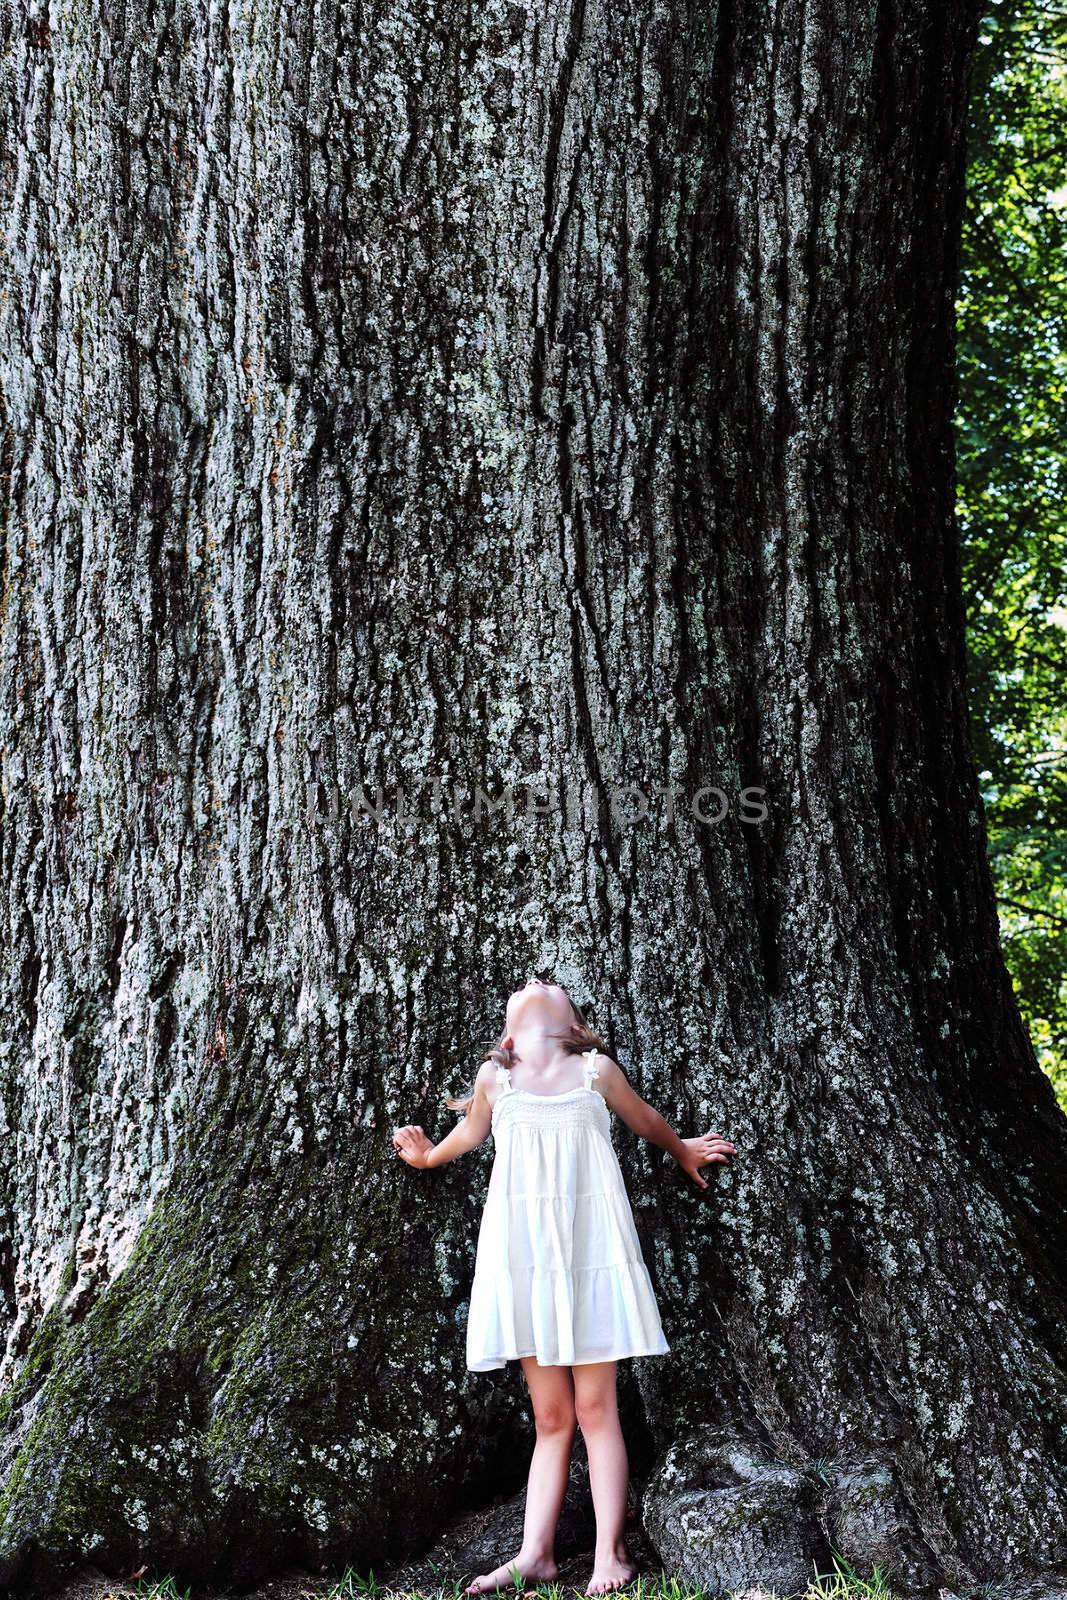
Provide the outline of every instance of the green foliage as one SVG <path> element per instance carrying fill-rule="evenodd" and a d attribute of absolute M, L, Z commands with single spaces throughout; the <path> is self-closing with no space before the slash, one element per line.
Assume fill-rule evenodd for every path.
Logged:
<path fill-rule="evenodd" d="M 967 201 L 959 305 L 958 508 L 963 538 L 972 728 L 986 808 L 1005 955 L 1039 1057 L 1067 1110 L 1067 692 L 1063 668 L 1067 633 L 1067 437 L 1063 424 L 1067 386 L 1067 11 L 1039 0 L 998 0 L 983 20 L 972 82 Z"/>

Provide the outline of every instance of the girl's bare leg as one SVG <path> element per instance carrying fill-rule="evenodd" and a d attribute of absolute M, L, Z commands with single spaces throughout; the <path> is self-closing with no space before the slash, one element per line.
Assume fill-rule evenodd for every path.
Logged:
<path fill-rule="evenodd" d="M 587 1447 L 591 1491 L 596 1519 L 596 1545 L 593 1573 L 586 1590 L 590 1594 L 602 1594 L 623 1587 L 637 1572 L 625 1546 L 623 1534 L 625 1516 L 628 1460 L 617 1409 L 616 1361 L 578 1364 L 571 1369 L 574 1383 L 576 1416 Z"/>
<path fill-rule="evenodd" d="M 537 1434 L 528 1480 L 522 1548 L 514 1557 L 490 1573 L 476 1577 L 463 1592 L 471 1596 L 514 1584 L 514 1567 L 524 1580 L 552 1580 L 560 1576 L 554 1555 L 555 1534 L 567 1484 L 571 1452 L 576 1426 L 574 1391 L 570 1368 L 563 1366 L 541 1367 L 534 1357 L 522 1357 L 521 1362 L 532 1404 Z"/>

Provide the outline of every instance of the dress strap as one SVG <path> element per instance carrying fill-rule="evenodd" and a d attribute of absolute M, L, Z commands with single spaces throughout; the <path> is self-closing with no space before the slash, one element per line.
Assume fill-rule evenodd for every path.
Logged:
<path fill-rule="evenodd" d="M 592 1090 L 593 1079 L 597 1077 L 599 1070 L 594 1062 L 598 1051 L 593 1047 L 582 1053 L 585 1061 L 584 1076 L 584 1088 Z"/>
<path fill-rule="evenodd" d="M 496 1074 L 497 1080 L 501 1087 L 503 1093 L 512 1092 L 513 1087 L 509 1070 L 501 1064 L 498 1063 L 496 1067 Z"/>

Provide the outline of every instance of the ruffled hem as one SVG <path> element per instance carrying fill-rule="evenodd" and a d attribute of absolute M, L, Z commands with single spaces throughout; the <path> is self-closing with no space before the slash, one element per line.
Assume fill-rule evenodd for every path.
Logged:
<path fill-rule="evenodd" d="M 475 1273 L 468 1318 L 466 1364 L 469 1371 L 494 1370 L 521 1356 L 535 1356 L 541 1366 L 575 1365 L 671 1353 L 663 1332 L 651 1280 L 645 1262 L 633 1260 L 577 1269 L 537 1267 L 511 1272 Z"/>
<path fill-rule="evenodd" d="M 660 1346 L 646 1350 L 629 1350 L 586 1358 L 577 1358 L 567 1363 L 542 1361 L 538 1356 L 538 1366 L 564 1365 L 575 1366 L 611 1360 L 634 1359 L 650 1356 L 670 1354 L 670 1347 L 665 1342 Z M 468 1361 L 467 1370 L 478 1372 L 503 1369 L 507 1361 L 537 1354 L 534 1349 L 510 1353 L 497 1359 L 480 1361 L 473 1365 Z"/>

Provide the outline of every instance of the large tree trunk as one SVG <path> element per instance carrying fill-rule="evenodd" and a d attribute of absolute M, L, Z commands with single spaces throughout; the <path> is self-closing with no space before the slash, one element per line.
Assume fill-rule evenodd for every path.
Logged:
<path fill-rule="evenodd" d="M 660 1550 L 686 1566 L 686 1492 L 718 1472 L 699 1429 L 728 1433 L 750 1469 L 837 1484 L 837 1510 L 793 1523 L 801 1555 L 869 1557 L 870 1525 L 840 1510 L 861 1459 L 885 1489 L 884 1534 L 909 1584 L 1049 1573 L 1061 1561 L 1067 1375 L 1063 1244 L 1067 1127 L 1034 1060 L 1000 955 L 964 702 L 962 605 L 952 499 L 953 308 L 971 10 L 954 1 L 530 7 L 292 5 L 30 8 L 5 0 L 6 266 L 3 311 L 3 1162 L 5 1369 L 0 1574 L 20 1584 L 85 1561 L 248 1578 L 287 1558 L 367 1563 L 428 1538 L 453 1506 L 522 1480 L 523 1395 L 515 1377 L 466 1374 L 462 1329 L 490 1151 L 427 1175 L 396 1162 L 388 1132 L 400 1120 L 448 1131 L 440 1094 L 470 1079 L 512 982 L 540 963 L 593 1007 L 638 1090 L 684 1132 L 720 1127 L 742 1152 L 707 1194 L 616 1130 L 673 1354 L 626 1371 L 626 1418 Z M 398 791 L 436 776 L 446 790 L 565 778 L 603 802 L 614 784 L 678 785 L 683 799 L 628 827 L 603 805 L 471 820 L 471 802 L 397 822 Z M 684 801 L 706 783 L 728 795 L 726 819 L 700 824 Z M 345 809 L 359 783 L 384 789 L 382 821 Z M 342 797 L 336 821 L 307 818 L 307 783 Z M 742 821 L 742 786 L 767 789 L 767 820 Z"/>

